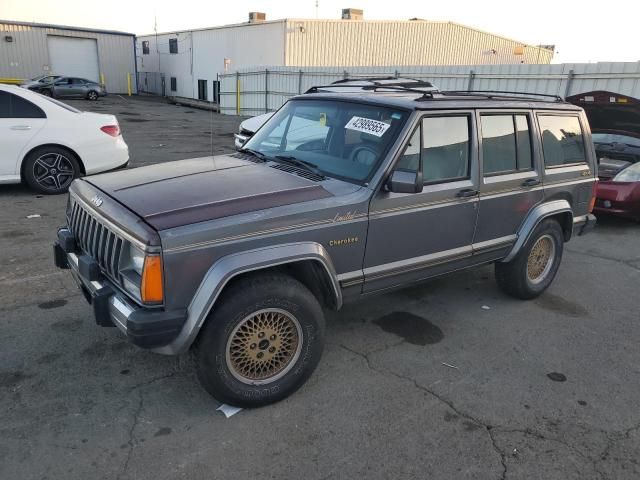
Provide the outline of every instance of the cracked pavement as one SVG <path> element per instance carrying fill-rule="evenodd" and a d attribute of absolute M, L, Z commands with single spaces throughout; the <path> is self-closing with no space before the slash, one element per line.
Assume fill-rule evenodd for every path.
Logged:
<path fill-rule="evenodd" d="M 307 384 L 284 402 L 257 410 L 244 410 L 230 419 L 215 411 L 219 404 L 198 385 L 190 357 L 163 357 L 131 346 L 116 330 L 96 327 L 89 308 L 67 273 L 54 270 L 50 247 L 56 227 L 63 221 L 64 197 L 38 197 L 21 187 L 3 186 L 0 196 L 0 299 L 0 479 L 157 479 L 196 478 L 415 479 L 640 479 L 640 357 L 638 346 L 640 338 L 640 224 L 603 218 L 594 233 L 567 243 L 560 272 L 546 295 L 528 303 L 508 298 L 496 288 L 491 265 L 439 278 L 418 286 L 346 306 L 341 312 L 327 312 L 327 346 L 319 367 Z M 135 165 L 181 158 L 186 148 L 206 154 L 212 141 L 216 152 L 230 148 L 238 119 L 220 116 L 197 110 L 114 96 L 89 106 L 118 114 Z M 184 143 L 184 126 L 191 126 L 188 146 Z"/>

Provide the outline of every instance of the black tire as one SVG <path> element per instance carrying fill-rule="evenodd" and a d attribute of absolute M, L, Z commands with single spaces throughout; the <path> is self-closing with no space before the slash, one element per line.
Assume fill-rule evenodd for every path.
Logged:
<path fill-rule="evenodd" d="M 521 250 L 514 259 L 507 263 L 495 262 L 495 277 L 500 288 L 509 295 L 523 300 L 536 298 L 546 290 L 555 277 L 562 259 L 564 240 L 563 232 L 559 223 L 553 219 L 545 219 L 537 226 Z"/>
<path fill-rule="evenodd" d="M 99 97 L 98 93 L 95 91 L 89 91 L 87 94 L 87 99 L 91 101 L 97 101 Z"/>
<path fill-rule="evenodd" d="M 52 92 L 53 91 L 49 90 L 45 89 L 45 90 L 40 91 L 41 94 L 48 97 L 53 97 Z"/>
<path fill-rule="evenodd" d="M 241 407 L 259 407 L 279 401 L 295 392 L 313 373 L 321 357 L 324 344 L 325 322 L 322 308 L 313 294 L 300 282 L 284 274 L 264 273 L 241 278 L 226 289 L 207 319 L 194 348 L 197 375 L 204 389 L 219 401 Z M 264 370 L 269 354 L 273 363 Z M 253 357 L 263 354 L 263 361 Z M 280 325 L 274 331 L 272 325 Z"/>
<path fill-rule="evenodd" d="M 62 147 L 52 146 L 44 146 L 36 149 L 27 155 L 24 161 L 23 174 L 23 178 L 30 187 L 40 193 L 47 194 L 60 194 L 67 191 L 72 181 L 81 175 L 80 161 L 74 153 Z"/>

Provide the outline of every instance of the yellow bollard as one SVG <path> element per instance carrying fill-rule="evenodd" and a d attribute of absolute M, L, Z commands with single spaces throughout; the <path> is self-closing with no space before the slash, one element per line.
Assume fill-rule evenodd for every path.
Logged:
<path fill-rule="evenodd" d="M 103 73 L 101 73 L 100 76 L 101 85 L 106 88 L 105 79 L 105 77 Z"/>
<path fill-rule="evenodd" d="M 127 76 L 128 92 L 128 96 L 130 96 L 132 95 L 131 80 L 131 73 L 128 73 Z"/>

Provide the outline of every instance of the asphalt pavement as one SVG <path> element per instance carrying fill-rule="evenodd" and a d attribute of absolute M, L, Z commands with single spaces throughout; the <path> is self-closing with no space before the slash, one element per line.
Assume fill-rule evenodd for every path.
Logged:
<path fill-rule="evenodd" d="M 269 407 L 242 411 L 228 419 L 215 409 L 220 405 L 198 385 L 190 357 L 164 357 L 132 346 L 116 329 L 96 327 L 90 309 L 68 273 L 54 268 L 51 247 L 57 227 L 63 223 L 66 197 L 38 196 L 21 186 L 0 187 L 0 479 L 341 479 L 640 479 L 640 225 L 616 219 L 601 219 L 594 233 L 568 242 L 557 279 L 541 298 L 525 302 L 506 297 L 495 285 L 492 265 L 435 279 L 419 286 L 346 306 L 339 312 L 328 312 L 327 344 L 321 363 L 309 382 L 290 398 Z M 72 101 L 81 108 L 117 114 L 134 166 L 231 151 L 239 119 L 144 98 L 111 96 L 94 103 Z"/>

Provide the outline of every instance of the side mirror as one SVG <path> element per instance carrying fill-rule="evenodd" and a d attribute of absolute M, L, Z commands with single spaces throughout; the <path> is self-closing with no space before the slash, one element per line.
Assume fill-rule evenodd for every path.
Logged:
<path fill-rule="evenodd" d="M 422 192 L 423 186 L 422 172 L 415 172 L 399 170 L 395 170 L 390 177 L 386 184 L 388 191 L 398 193 L 418 193 Z"/>

